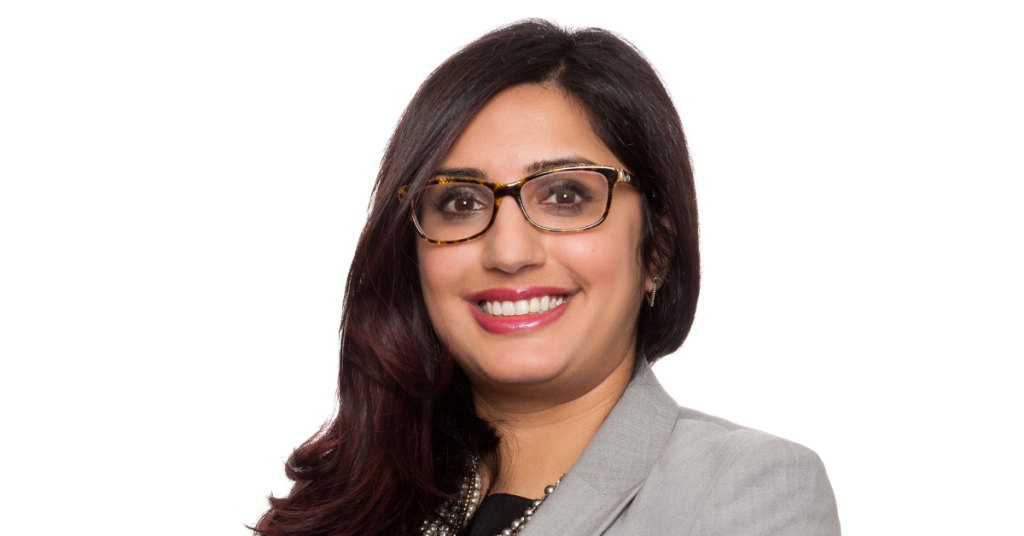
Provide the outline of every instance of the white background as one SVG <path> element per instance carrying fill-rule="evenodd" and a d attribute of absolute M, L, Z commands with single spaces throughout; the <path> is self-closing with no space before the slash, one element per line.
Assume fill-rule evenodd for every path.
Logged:
<path fill-rule="evenodd" d="M 343 285 L 382 151 L 403 108 L 427 73 L 461 46 L 500 24 L 531 16 L 548 17 L 562 24 L 611 28 L 638 46 L 659 70 L 678 106 L 691 145 L 702 221 L 703 289 L 694 329 L 684 348 L 655 368 L 679 403 L 803 443 L 820 454 L 830 474 L 845 534 L 1020 534 L 1022 329 L 1022 80 L 1023 20 L 1009 2 L 725 3 L 580 2 L 448 3 L 352 8 L 337 2 L 206 2 L 5 2 L 0 11 L 0 395 L 4 533 L 243 534 L 265 508 L 265 495 L 288 491 L 282 461 L 332 413 Z"/>

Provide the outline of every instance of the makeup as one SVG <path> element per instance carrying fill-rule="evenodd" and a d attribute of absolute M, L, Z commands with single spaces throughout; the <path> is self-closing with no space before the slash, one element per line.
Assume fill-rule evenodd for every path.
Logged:
<path fill-rule="evenodd" d="M 510 334 L 527 332 L 548 325 L 560 317 L 571 300 L 573 292 L 559 287 L 527 287 L 515 289 L 501 288 L 489 289 L 467 297 L 474 318 L 483 329 L 493 334 Z"/>

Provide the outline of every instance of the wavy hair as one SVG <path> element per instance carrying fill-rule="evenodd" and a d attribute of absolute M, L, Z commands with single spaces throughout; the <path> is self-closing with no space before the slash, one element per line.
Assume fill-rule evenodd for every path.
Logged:
<path fill-rule="evenodd" d="M 505 89 L 522 84 L 548 84 L 580 101 L 596 134 L 638 180 L 645 200 L 641 259 L 659 278 L 656 307 L 642 307 L 637 324 L 636 356 L 651 362 L 679 348 L 688 334 L 695 312 L 700 279 L 696 201 L 689 155 L 679 116 L 656 72 L 640 52 L 624 40 L 603 29 L 566 30 L 544 20 L 526 20 L 492 31 L 449 58 L 426 79 L 404 112 L 390 140 L 376 180 L 371 207 L 349 271 L 340 331 L 341 341 L 337 415 L 289 456 L 285 470 L 295 484 L 289 496 L 269 499 L 270 507 L 252 530 L 259 535 L 389 535 L 414 533 L 432 509 L 455 493 L 469 456 L 494 454 L 500 440 L 489 425 L 476 416 L 467 379 L 433 329 L 424 304 L 417 264 L 416 235 L 410 224 L 408 205 L 397 202 L 397 190 L 408 183 L 422 187 L 468 123 L 493 96 Z"/>

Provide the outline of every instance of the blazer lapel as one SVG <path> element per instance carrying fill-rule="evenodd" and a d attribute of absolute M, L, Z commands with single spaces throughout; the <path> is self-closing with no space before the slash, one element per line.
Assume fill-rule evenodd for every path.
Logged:
<path fill-rule="evenodd" d="M 621 510 L 627 506 L 648 475 L 669 437 L 678 417 L 679 407 L 661 386 L 648 364 L 644 361 L 617 403 L 583 453 L 575 463 L 554 492 L 546 500 L 523 530 L 524 535 L 553 535 L 562 536 L 599 534 L 613 522 Z"/>

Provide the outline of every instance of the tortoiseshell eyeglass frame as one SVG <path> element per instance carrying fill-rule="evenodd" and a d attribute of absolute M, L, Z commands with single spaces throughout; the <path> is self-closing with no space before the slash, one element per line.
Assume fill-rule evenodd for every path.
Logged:
<path fill-rule="evenodd" d="M 438 240 L 428 237 L 422 229 L 415 215 L 417 210 L 412 210 L 410 217 L 420 237 L 427 242 L 440 245 L 466 242 L 481 236 L 489 230 L 494 223 L 502 197 L 513 196 L 526 220 L 535 227 L 544 231 L 561 233 L 578 232 L 593 228 L 602 223 L 608 216 L 613 199 L 614 187 L 619 182 L 634 185 L 635 180 L 626 170 L 612 166 L 578 165 L 571 165 L 547 169 L 531 175 L 512 183 L 497 184 L 478 179 L 462 177 L 443 177 L 428 180 L 424 187 L 440 184 L 461 183 L 477 184 L 490 189 L 493 193 L 494 205 L 490 220 L 485 228 L 472 236 L 456 240 Z M 588 171 L 600 173 L 607 179 L 609 191 L 605 208 L 601 217 L 594 223 L 581 228 L 567 229 L 556 229 L 545 227 L 533 221 L 525 209 L 520 196 L 523 186 L 530 181 L 554 173 L 564 171 Z M 400 187 L 397 200 L 402 201 L 410 184 Z"/>

